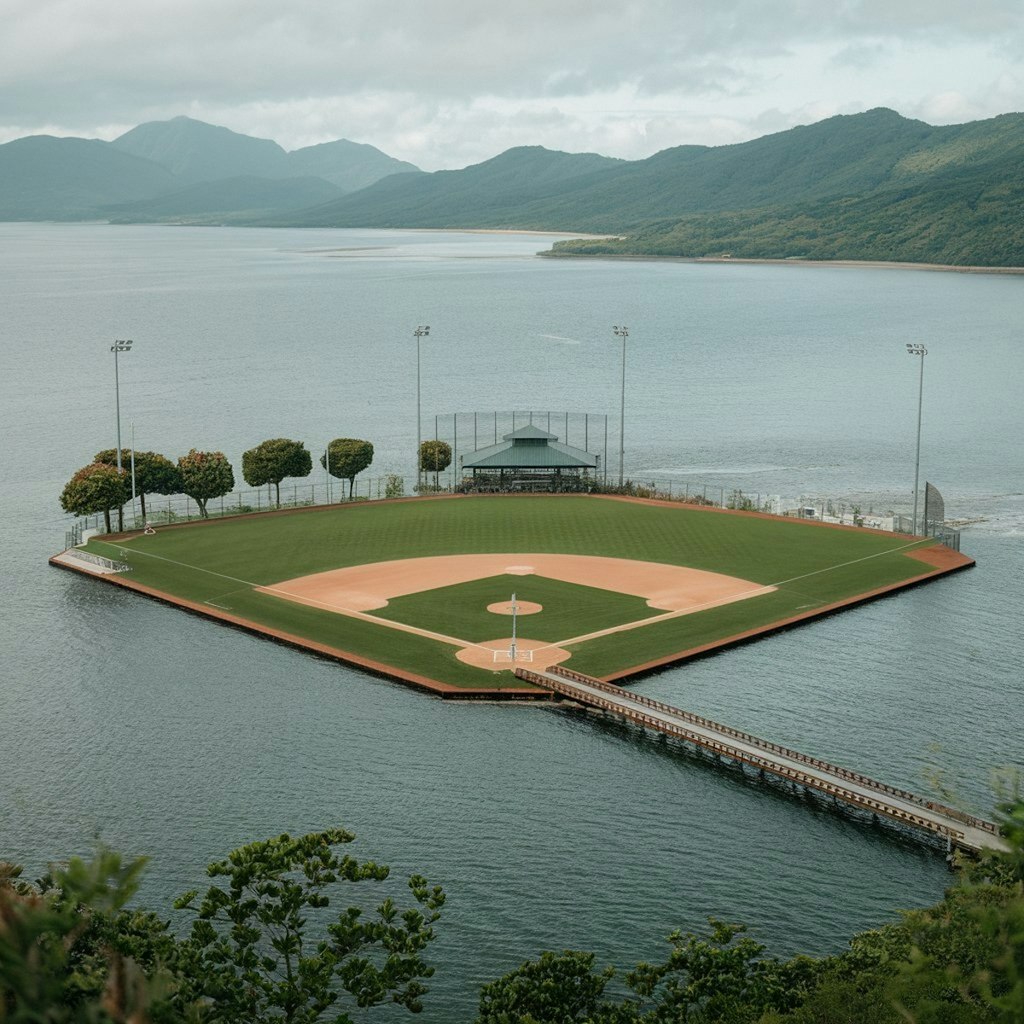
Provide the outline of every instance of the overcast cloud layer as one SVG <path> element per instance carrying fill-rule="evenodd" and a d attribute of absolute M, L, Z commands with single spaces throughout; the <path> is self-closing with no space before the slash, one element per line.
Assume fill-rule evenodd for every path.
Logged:
<path fill-rule="evenodd" d="M 291 5 L 265 0 L 91 0 L 0 0 L 0 141 L 40 133 L 112 138 L 138 123 L 183 114 L 279 142 L 288 149 L 344 137 L 373 145 L 429 170 L 467 165 L 525 143 L 636 159 L 681 143 L 719 144 L 740 141 L 832 115 L 885 106 L 932 123 L 957 123 L 1024 108 L 1024 4 L 1019 0 L 507 0 L 299 0 Z"/>

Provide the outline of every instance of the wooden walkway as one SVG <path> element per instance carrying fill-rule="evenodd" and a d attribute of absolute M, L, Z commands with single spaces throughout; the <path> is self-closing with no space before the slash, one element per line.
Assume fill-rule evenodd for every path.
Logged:
<path fill-rule="evenodd" d="M 1006 849 L 995 824 L 851 771 L 608 683 L 559 666 L 553 666 L 540 672 L 516 667 L 515 676 L 574 701 L 622 717 L 646 729 L 655 730 L 798 785 L 823 792 L 838 801 L 894 820 L 918 832 L 925 832 L 945 840 L 947 849 L 958 848 L 978 853 L 982 848 Z"/>

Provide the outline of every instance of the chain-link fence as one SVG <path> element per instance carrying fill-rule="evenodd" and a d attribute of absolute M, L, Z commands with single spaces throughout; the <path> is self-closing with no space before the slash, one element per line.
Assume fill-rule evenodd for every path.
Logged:
<path fill-rule="evenodd" d="M 169 496 L 147 495 L 145 499 L 145 515 L 139 499 L 123 508 L 123 526 L 126 531 L 144 529 L 146 525 L 159 526 L 202 519 L 252 514 L 282 509 L 332 505 L 408 496 L 404 477 L 392 474 L 381 477 L 354 478 L 350 495 L 349 481 L 337 480 L 315 482 L 287 481 L 280 484 L 280 505 L 274 486 L 232 492 L 208 501 L 205 518 L 194 499 L 182 494 Z M 76 521 L 66 533 L 66 548 L 81 543 L 84 533 L 90 531 L 105 531 L 105 516 L 97 514 Z M 112 529 L 116 532 L 120 529 L 117 509 L 110 513 Z"/>
<path fill-rule="evenodd" d="M 960 530 L 941 522 L 926 520 L 915 529 L 913 516 L 896 515 L 893 532 L 915 535 L 918 531 L 921 536 L 934 538 L 946 546 L 956 551 L 960 551 L 961 539 L 961 534 Z"/>
<path fill-rule="evenodd" d="M 913 517 L 820 495 L 803 495 L 793 498 L 760 491 L 748 491 L 705 483 L 650 480 L 627 480 L 622 487 L 606 482 L 604 473 L 581 481 L 568 478 L 561 489 L 594 493 L 613 494 L 738 510 L 915 535 Z M 285 481 L 280 486 L 280 505 L 274 486 L 232 492 L 207 502 L 206 518 L 257 514 L 274 510 L 384 500 L 426 493 L 460 491 L 460 478 L 454 471 L 440 474 L 436 486 L 432 474 L 424 474 L 420 483 L 396 474 L 353 479 L 350 495 L 348 481 L 333 479 L 319 482 Z M 195 500 L 185 495 L 146 495 L 144 516 L 140 500 L 123 508 L 123 530 L 130 531 L 192 521 L 204 518 Z M 65 550 L 81 544 L 86 535 L 105 531 L 103 514 L 76 520 L 65 532 Z M 960 531 L 939 522 L 928 522 L 923 535 L 932 537 L 959 552 Z M 570 420 L 570 429 L 583 427 L 582 444 L 589 440 L 587 432 L 596 425 L 596 437 L 604 446 L 605 418 L 575 414 L 582 419 Z M 527 423 L 518 413 L 508 413 L 506 422 L 489 413 L 486 427 L 488 439 L 507 425 L 509 431 Z M 534 415 L 533 423 L 547 429 L 547 413 Z M 117 509 L 110 514 L 112 530 L 120 530 Z M 475 443 L 480 443 L 483 427 L 478 416 Z M 453 414 L 449 421 L 454 440 L 457 425 Z M 563 430 L 567 414 L 559 413 Z"/>

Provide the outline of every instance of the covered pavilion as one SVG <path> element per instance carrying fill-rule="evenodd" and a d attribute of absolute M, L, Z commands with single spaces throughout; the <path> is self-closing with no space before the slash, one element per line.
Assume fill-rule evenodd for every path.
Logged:
<path fill-rule="evenodd" d="M 461 459 L 465 488 L 476 490 L 552 491 L 581 489 L 591 473 L 597 474 L 600 456 L 560 442 L 557 436 L 530 424 L 503 435 L 501 442 L 478 450 Z M 471 473 L 472 480 L 464 479 Z"/>

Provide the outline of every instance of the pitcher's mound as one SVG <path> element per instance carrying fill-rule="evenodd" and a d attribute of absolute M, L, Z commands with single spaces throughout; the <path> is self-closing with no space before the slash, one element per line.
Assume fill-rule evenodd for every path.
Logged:
<path fill-rule="evenodd" d="M 459 660 L 469 665 L 495 672 L 512 670 L 513 666 L 510 657 L 511 637 L 486 642 L 459 650 L 456 655 Z M 516 640 L 517 654 L 515 665 L 526 668 L 543 669 L 567 660 L 572 652 L 540 641 L 520 638 Z"/>
<path fill-rule="evenodd" d="M 535 602 L 523 601 L 516 601 L 516 608 L 519 615 L 528 615 L 537 613 L 543 610 L 543 606 Z M 513 611 L 513 605 L 511 601 L 493 603 L 487 606 L 488 611 L 495 614 L 508 615 L 512 615 Z"/>

